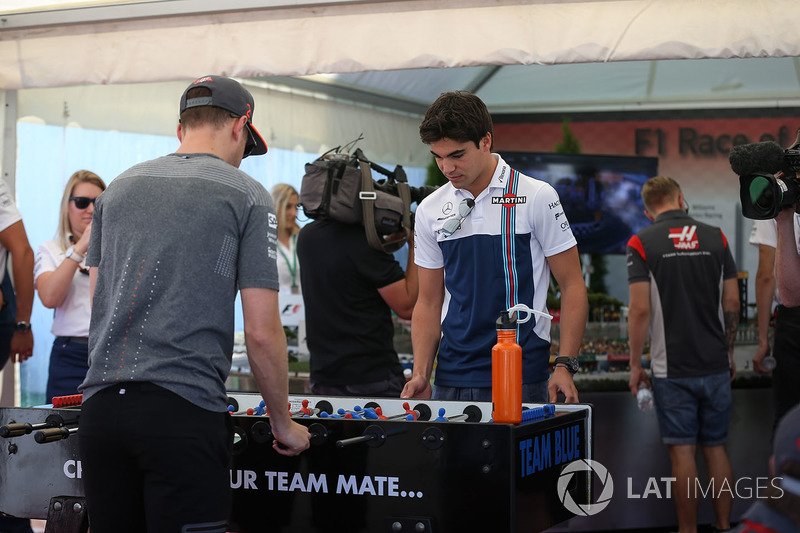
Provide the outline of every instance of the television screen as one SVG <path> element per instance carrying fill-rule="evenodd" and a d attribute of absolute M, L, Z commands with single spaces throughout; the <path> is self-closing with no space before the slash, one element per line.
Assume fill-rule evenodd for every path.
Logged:
<path fill-rule="evenodd" d="M 657 175 L 658 159 L 651 157 L 515 152 L 500 152 L 503 159 L 513 168 L 524 174 L 549 183 L 555 188 L 578 244 L 579 253 L 602 253 L 625 254 L 627 240 L 634 234 L 651 223 L 644 213 L 644 208 L 641 198 L 641 188 L 645 181 Z"/>

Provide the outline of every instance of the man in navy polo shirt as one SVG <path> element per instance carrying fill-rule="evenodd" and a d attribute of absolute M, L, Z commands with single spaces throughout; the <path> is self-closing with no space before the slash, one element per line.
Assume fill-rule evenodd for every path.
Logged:
<path fill-rule="evenodd" d="M 727 440 L 732 401 L 730 382 L 734 378 L 733 345 L 739 314 L 737 271 L 725 236 L 720 229 L 697 221 L 688 216 L 680 186 L 672 178 L 660 176 L 647 181 L 641 190 L 646 214 L 653 224 L 638 233 L 628 241 L 627 258 L 630 294 L 629 321 L 630 369 L 629 388 L 635 396 L 641 384 L 650 382 L 640 363 L 649 325 L 651 340 L 651 363 L 655 404 L 662 441 L 668 445 L 674 481 L 674 490 L 680 533 L 695 532 L 697 528 L 697 499 L 693 490 L 698 474 L 695 459 L 696 444 L 700 445 L 708 467 L 708 474 L 717 488 L 731 483 L 732 471 L 724 446 Z M 730 529 L 731 492 L 720 491 L 713 503 L 718 530 Z"/>
<path fill-rule="evenodd" d="M 420 127 L 420 139 L 427 145 L 448 182 L 424 199 L 418 207 L 415 219 L 415 261 L 419 268 L 419 294 L 412 318 L 413 374 L 402 395 L 406 397 L 467 401 L 492 401 L 491 350 L 497 339 L 496 322 L 501 312 L 521 303 L 539 312 L 547 312 L 546 300 L 551 271 L 561 290 L 560 354 L 551 377 L 548 370 L 550 351 L 550 321 L 541 317 L 519 324 L 517 338 L 523 354 L 523 402 L 555 402 L 560 391 L 568 402 L 578 402 L 578 394 L 571 375 L 577 370 L 577 357 L 582 341 L 588 309 L 587 295 L 575 240 L 555 189 L 547 183 L 524 175 L 512 169 L 493 151 L 492 119 L 485 105 L 476 95 L 461 91 L 442 94 L 429 108 Z M 437 364 L 434 391 L 429 383 L 435 360 Z"/>

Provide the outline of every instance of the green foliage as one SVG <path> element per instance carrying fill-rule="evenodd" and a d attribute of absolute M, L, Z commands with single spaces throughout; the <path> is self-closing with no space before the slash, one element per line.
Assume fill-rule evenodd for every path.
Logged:
<path fill-rule="evenodd" d="M 606 275 L 608 274 L 607 259 L 604 254 L 592 253 L 590 257 L 591 272 L 588 290 L 591 292 L 602 293 L 606 293 L 608 290 L 605 281 Z"/>
<path fill-rule="evenodd" d="M 427 172 L 427 176 L 426 180 L 425 185 L 432 186 L 440 186 L 446 184 L 447 180 L 442 173 L 437 164 L 434 158 L 432 158 L 430 163 L 426 168 Z"/>
<path fill-rule="evenodd" d="M 284 332 L 286 336 L 288 344 L 297 344 L 297 329 L 293 327 L 283 326 Z M 297 362 L 298 360 L 296 356 L 289 350 L 287 353 L 289 363 Z"/>
<path fill-rule="evenodd" d="M 589 291 L 587 295 L 590 310 L 591 309 L 598 309 L 603 307 L 612 308 L 617 312 L 624 303 L 604 293 L 595 292 Z"/>
<path fill-rule="evenodd" d="M 555 153 L 566 154 L 577 154 L 581 153 L 581 148 L 580 143 L 576 136 L 574 135 L 569 126 L 570 122 L 569 118 L 564 117 L 562 123 L 562 141 L 556 144 L 555 149 Z"/>
<path fill-rule="evenodd" d="M 289 374 L 296 373 L 306 373 L 310 372 L 310 361 L 289 361 Z"/>

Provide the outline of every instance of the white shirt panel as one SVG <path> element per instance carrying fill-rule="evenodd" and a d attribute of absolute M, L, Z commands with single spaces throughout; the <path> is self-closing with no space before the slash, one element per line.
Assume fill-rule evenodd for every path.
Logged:
<path fill-rule="evenodd" d="M 766 220 L 755 220 L 750 234 L 749 242 L 755 246 L 763 245 L 775 248 L 777 247 L 777 223 L 775 219 L 770 219 Z M 798 254 L 800 254 L 800 215 L 795 214 L 794 219 L 794 231 Z M 775 305 L 781 305 L 777 282 L 774 291 L 773 300 Z"/>
<path fill-rule="evenodd" d="M 51 331 L 56 336 L 88 337 L 91 312 L 90 303 L 90 290 L 89 275 L 83 273 L 78 269 L 74 274 L 71 286 L 62 304 L 56 309 Z M 58 239 L 54 239 L 41 244 L 36 255 L 34 274 L 34 283 L 44 272 L 53 272 L 66 259 L 65 252 L 61 250 Z"/>
<path fill-rule="evenodd" d="M 17 208 L 10 190 L 5 181 L 0 180 L 0 233 L 22 219 L 22 218 Z M 3 280 L 5 273 L 7 250 L 0 244 L 0 281 Z"/>

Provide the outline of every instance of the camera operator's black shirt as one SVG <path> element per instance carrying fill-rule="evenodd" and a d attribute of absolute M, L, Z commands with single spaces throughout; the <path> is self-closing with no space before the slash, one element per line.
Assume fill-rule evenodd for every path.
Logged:
<path fill-rule="evenodd" d="M 331 220 L 317 220 L 303 227 L 298 238 L 297 248 L 305 308 L 307 343 L 310 354 L 310 378 L 313 383 L 329 386 L 343 386 L 370 383 L 386 379 L 393 375 L 402 375 L 402 369 L 394 345 L 394 327 L 391 310 L 377 290 L 405 278 L 404 271 L 392 255 L 371 248 L 361 224 L 345 224 Z"/>
<path fill-rule="evenodd" d="M 654 377 L 680 378 L 706 375 L 730 370 L 721 299 L 723 281 L 737 276 L 736 267 L 725 236 L 719 228 L 696 221 L 681 210 L 672 210 L 659 215 L 651 226 L 642 230 L 630 239 L 627 246 L 628 283 L 650 281 L 651 327 L 651 366 Z"/>

